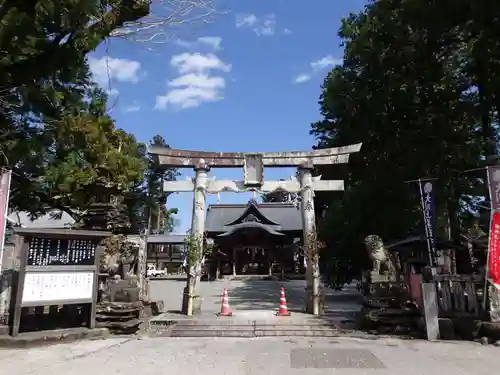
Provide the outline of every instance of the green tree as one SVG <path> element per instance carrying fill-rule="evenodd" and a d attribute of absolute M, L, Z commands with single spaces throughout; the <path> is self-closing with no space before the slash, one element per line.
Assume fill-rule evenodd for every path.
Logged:
<path fill-rule="evenodd" d="M 150 13 L 150 2 L 145 0 L 112 0 L 98 1 L 76 0 L 67 1 L 40 0 L 27 4 L 2 1 L 0 9 L 0 166 L 13 169 L 13 185 L 12 208 L 39 214 L 53 207 L 80 212 L 84 192 L 69 196 L 67 190 L 71 184 L 75 188 L 89 184 L 88 176 L 77 176 L 82 180 L 72 181 L 63 175 L 82 162 L 76 152 L 60 151 L 74 143 L 85 154 L 83 143 L 88 136 L 96 144 L 102 140 L 101 146 L 106 149 L 121 142 L 122 149 L 131 146 L 131 156 L 116 159 L 116 164 L 122 166 L 136 161 L 135 146 L 145 158 L 145 148 L 138 144 L 126 133 L 114 130 L 111 119 L 93 110 L 101 111 L 106 100 L 105 96 L 98 97 L 94 95 L 89 106 L 84 105 L 87 96 L 91 95 L 92 78 L 85 59 L 101 42 L 110 37 L 122 37 L 139 40 L 143 37 L 151 41 L 151 36 L 166 36 L 165 28 L 175 28 L 179 25 L 204 20 L 214 14 L 211 3 L 204 0 L 196 0 L 188 2 L 167 2 L 155 7 L 155 14 Z M 138 171 L 134 164 L 129 175 L 116 173 L 112 170 L 106 170 L 104 180 L 116 177 L 120 180 L 115 182 L 121 191 L 140 191 L 141 187 L 135 175 Z M 113 198 L 114 205 L 127 206 L 130 213 L 134 212 L 127 197 Z M 56 172 L 58 163 L 62 163 L 63 158 L 60 154 L 65 152 L 65 172 Z M 70 138 L 61 140 L 51 139 L 55 135 Z M 135 189 L 129 189 L 128 184 L 136 184 Z M 124 178 L 130 178 L 124 186 Z M 87 160 L 91 165 L 95 160 Z M 112 193 L 107 187 L 106 193 Z"/>
<path fill-rule="evenodd" d="M 339 34 L 344 42 L 344 64 L 331 71 L 325 80 L 320 100 L 322 120 L 312 125 L 311 132 L 318 140 L 317 148 L 363 142 L 363 151 L 344 168 L 326 168 L 319 171 L 326 177 L 345 177 L 347 189 L 340 199 L 327 198 L 328 213 L 323 223 L 322 234 L 327 243 L 323 267 L 332 284 L 340 285 L 358 275 L 366 257 L 362 242 L 364 236 L 375 233 L 387 240 L 403 238 L 422 229 L 418 189 L 403 182 L 427 177 L 437 178 L 438 223 L 446 223 L 450 219 L 453 238 L 458 240 L 464 216 L 476 209 L 472 197 L 485 196 L 484 184 L 476 176 L 461 172 L 483 166 L 485 153 L 496 153 L 497 133 L 493 126 L 487 125 L 497 121 L 497 112 L 491 109 L 478 110 L 485 103 L 476 77 L 470 73 L 476 58 L 470 47 L 479 39 L 484 38 L 483 61 L 498 61 L 498 41 L 485 37 L 498 27 L 498 9 L 486 14 L 469 1 L 435 2 L 428 0 L 379 0 L 368 5 L 364 11 L 344 19 Z M 499 75 L 490 70 L 490 77 Z M 488 118 L 481 122 L 481 115 Z M 487 33 L 483 28 L 490 25 Z"/>
<path fill-rule="evenodd" d="M 119 212 L 109 214 L 125 216 L 119 220 L 115 217 L 107 219 L 115 222 L 114 228 L 130 226 L 124 207 L 120 208 L 126 195 L 130 193 L 143 180 L 147 164 L 145 145 L 138 143 L 132 135 L 116 128 L 114 122 L 106 113 L 106 95 L 98 88 L 90 92 L 90 100 L 85 111 L 79 110 L 72 113 L 65 113 L 61 120 L 50 122 L 44 127 L 44 135 L 50 143 L 46 149 L 44 160 L 44 173 L 31 183 L 34 195 L 32 200 L 37 200 L 41 203 L 40 211 L 47 207 L 60 209 L 69 213 L 77 220 L 85 217 L 90 208 L 98 204 L 115 204 Z"/>
<path fill-rule="evenodd" d="M 80 0 L 56 2 L 49 0 L 41 0 L 24 5 L 16 2 L 2 2 L 0 14 L 0 166 L 13 169 L 13 208 L 40 214 L 48 203 L 46 190 L 48 181 L 54 182 L 54 171 L 49 169 L 61 158 L 51 148 L 60 145 L 61 141 L 52 139 L 55 133 L 69 134 L 68 126 L 75 122 L 81 132 L 90 121 L 92 106 L 84 106 L 85 96 L 90 95 L 91 77 L 85 61 L 86 54 L 94 49 L 116 29 L 128 22 L 137 20 L 148 13 L 149 2 L 130 0 L 97 2 Z M 91 105 L 103 104 L 98 102 L 107 99 L 94 97 Z M 69 198 L 65 196 L 54 203 L 56 207 Z M 47 169 L 52 177 L 43 177 Z M 111 122 L 101 116 L 100 120 Z"/>
<path fill-rule="evenodd" d="M 293 202 L 300 202 L 300 194 L 286 192 L 286 191 L 278 189 L 278 190 L 263 194 L 262 197 L 262 201 L 265 203 L 272 203 Z M 294 178 L 300 178 L 297 171 Z M 280 181 L 287 181 L 284 179 L 280 179 Z"/>
<path fill-rule="evenodd" d="M 175 223 L 173 215 L 179 211 L 175 208 L 167 209 L 167 201 L 168 197 L 171 193 L 163 191 L 163 181 L 174 181 L 179 175 L 178 169 L 161 167 L 155 158 L 149 156 L 148 161 L 148 169 L 146 174 L 147 194 L 149 198 L 148 209 L 150 216 L 151 223 L 150 228 L 156 233 L 161 233 L 170 232 L 175 228 Z M 150 146 L 158 146 L 170 148 L 162 136 L 156 135 L 150 142 Z"/>
<path fill-rule="evenodd" d="M 299 195 L 295 193 L 289 193 L 283 190 L 276 190 L 262 195 L 262 201 L 265 203 L 274 203 L 293 202 L 301 199 L 300 198 Z M 280 181 L 284 181 L 286 180 L 282 180 Z"/>

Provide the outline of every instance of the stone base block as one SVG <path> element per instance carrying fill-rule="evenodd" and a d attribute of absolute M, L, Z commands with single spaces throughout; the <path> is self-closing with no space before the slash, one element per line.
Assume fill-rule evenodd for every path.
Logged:
<path fill-rule="evenodd" d="M 192 311 L 193 315 L 198 315 L 201 311 L 201 305 L 202 303 L 201 296 L 197 295 L 193 296 L 192 297 Z M 182 310 L 183 314 L 187 314 L 189 296 L 187 287 L 185 287 L 183 291 Z"/>

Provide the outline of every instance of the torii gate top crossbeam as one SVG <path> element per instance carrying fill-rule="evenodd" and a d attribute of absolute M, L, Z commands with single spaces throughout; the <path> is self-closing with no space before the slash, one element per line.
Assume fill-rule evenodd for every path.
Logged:
<path fill-rule="evenodd" d="M 245 166 L 245 157 L 251 155 L 259 155 L 262 161 L 263 166 L 272 167 L 293 167 L 302 165 L 310 162 L 316 165 L 341 164 L 348 162 L 350 153 L 360 152 L 362 143 L 352 145 L 333 148 L 306 151 L 274 152 L 252 153 L 254 152 L 217 152 L 197 151 L 173 149 L 156 146 L 151 146 L 148 150 L 149 154 L 156 156 L 160 164 L 167 167 L 190 168 L 196 167 L 201 161 L 209 167 L 237 168 Z"/>

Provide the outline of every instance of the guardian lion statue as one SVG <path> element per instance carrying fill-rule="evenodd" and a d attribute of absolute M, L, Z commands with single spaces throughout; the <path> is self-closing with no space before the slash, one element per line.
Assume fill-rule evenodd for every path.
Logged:
<path fill-rule="evenodd" d="M 380 274 L 382 264 L 387 270 L 391 276 L 396 276 L 396 270 L 388 250 L 384 246 L 383 240 L 380 236 L 376 235 L 368 235 L 364 240 L 365 246 L 367 251 L 370 258 L 373 263 L 372 273 L 376 274 Z"/>

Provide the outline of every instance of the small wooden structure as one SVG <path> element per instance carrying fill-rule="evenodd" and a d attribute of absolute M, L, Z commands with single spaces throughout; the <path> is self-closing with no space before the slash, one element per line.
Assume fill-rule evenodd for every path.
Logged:
<path fill-rule="evenodd" d="M 484 277 L 479 275 L 434 275 L 430 268 L 426 267 L 423 274 L 422 288 L 423 308 L 426 330 L 427 340 L 435 340 L 445 338 L 450 338 L 448 334 L 443 335 L 441 328 L 445 322 L 450 322 L 449 326 L 453 326 L 452 319 L 482 320 L 485 316 L 480 300 L 481 294 L 476 291 L 484 286 Z"/>
<path fill-rule="evenodd" d="M 185 248 L 185 241 L 188 235 L 182 234 L 166 233 L 168 234 L 150 234 L 147 239 L 147 265 L 154 264 L 156 269 L 161 270 L 166 270 L 170 274 L 182 273 Z"/>
<path fill-rule="evenodd" d="M 81 309 L 87 313 L 86 322 L 89 328 L 95 328 L 96 305 L 98 293 L 98 281 L 101 240 L 112 234 L 107 232 L 60 229 L 17 228 L 16 233 L 19 237 L 18 248 L 19 262 L 18 278 L 13 296 L 13 314 L 10 324 L 11 336 L 17 336 L 20 330 L 21 321 L 27 308 L 35 308 L 36 312 L 43 314 L 44 307 L 50 306 L 49 313 L 57 314 L 61 306 L 66 307 L 70 305 L 84 305 Z"/>
<path fill-rule="evenodd" d="M 484 277 L 477 275 L 436 275 L 432 278 L 436 288 L 439 317 L 444 318 L 467 317 L 479 318 L 483 313 L 482 305 L 478 297 L 477 289 L 483 288 L 484 282 Z"/>

